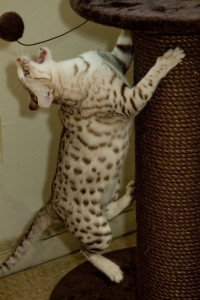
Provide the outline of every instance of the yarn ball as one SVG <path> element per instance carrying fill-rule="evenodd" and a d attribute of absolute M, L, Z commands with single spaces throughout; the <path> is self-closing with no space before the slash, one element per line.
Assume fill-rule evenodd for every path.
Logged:
<path fill-rule="evenodd" d="M 22 37 L 24 30 L 24 23 L 20 15 L 19 15 L 15 12 L 6 12 L 0 16 L 0 38 L 7 41 L 11 42 L 16 41 L 20 38 Z"/>

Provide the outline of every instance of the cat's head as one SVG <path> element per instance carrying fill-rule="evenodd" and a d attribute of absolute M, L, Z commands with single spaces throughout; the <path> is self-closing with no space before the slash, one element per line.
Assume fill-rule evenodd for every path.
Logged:
<path fill-rule="evenodd" d="M 29 99 L 29 107 L 31 110 L 35 110 L 39 108 L 39 107 L 46 108 L 50 106 L 54 99 L 54 88 L 51 69 L 55 63 L 52 59 L 50 50 L 46 47 L 40 49 L 40 53 L 39 57 L 38 62 L 35 62 L 29 58 L 25 56 L 19 57 L 16 61 L 18 77 L 25 89 L 29 91 L 30 98 Z"/>

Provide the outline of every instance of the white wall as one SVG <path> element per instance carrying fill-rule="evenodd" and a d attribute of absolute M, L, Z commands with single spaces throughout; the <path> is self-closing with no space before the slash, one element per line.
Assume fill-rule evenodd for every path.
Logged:
<path fill-rule="evenodd" d="M 9 43 L 0 39 L 0 114 L 1 122 L 0 135 L 1 139 L 0 164 L 0 262 L 4 259 L 13 248 L 20 237 L 28 227 L 35 214 L 50 197 L 51 184 L 55 169 L 61 126 L 57 113 L 58 107 L 52 105 L 50 110 L 28 111 L 28 93 L 21 87 L 16 74 L 15 60 L 18 55 L 25 54 L 36 57 L 40 46 L 24 47 L 16 43 Z M 67 0 L 25 0 L 1 0 L 1 13 L 15 11 L 21 15 L 25 24 L 25 31 L 21 41 L 25 43 L 32 43 L 59 35 L 84 21 L 73 12 Z M 111 50 L 116 40 L 120 30 L 88 22 L 85 26 L 68 35 L 44 44 L 51 49 L 54 60 L 68 59 L 88 50 L 95 49 L 102 49 Z M 121 224 L 122 231 L 116 230 L 116 235 L 125 233 L 135 227 L 135 219 L 130 214 L 128 221 L 125 213 L 117 225 L 113 222 L 114 229 Z M 126 184 L 134 175 L 134 150 L 131 146 L 125 176 Z M 58 233 L 54 228 L 46 233 L 49 237 Z M 48 259 L 64 253 L 54 251 Z M 34 263 L 27 260 L 23 267 L 26 267 Z M 129 81 L 131 81 L 132 71 L 129 71 Z M 66 253 L 74 250 L 72 246 Z M 47 259 L 39 259 L 37 263 Z M 34 256 L 28 260 L 35 259 Z M 40 251 L 43 251 L 42 245 Z"/>

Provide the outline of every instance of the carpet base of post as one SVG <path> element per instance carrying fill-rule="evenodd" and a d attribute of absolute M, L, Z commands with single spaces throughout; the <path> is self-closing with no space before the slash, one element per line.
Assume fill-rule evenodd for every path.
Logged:
<path fill-rule="evenodd" d="M 109 279 L 90 263 L 86 262 L 82 264 L 70 272 L 65 276 L 61 280 L 55 288 L 53 292 L 50 300 L 108 300 L 120 299 L 127 300 L 136 300 L 136 269 L 135 260 L 136 252 L 135 248 L 128 248 L 126 249 L 120 250 L 108 253 L 109 254 L 104 255 L 120 266 L 124 274 L 124 280 L 120 283 L 112 283 Z"/>

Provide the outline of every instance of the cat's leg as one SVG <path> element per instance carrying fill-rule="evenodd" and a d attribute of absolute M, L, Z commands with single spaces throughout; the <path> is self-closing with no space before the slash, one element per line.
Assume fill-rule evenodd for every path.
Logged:
<path fill-rule="evenodd" d="M 89 261 L 97 268 L 102 272 L 112 281 L 118 283 L 122 281 L 123 279 L 123 274 L 119 266 L 114 263 L 100 254 L 103 251 L 108 247 L 112 236 L 111 229 L 108 223 L 104 218 L 105 217 L 101 216 L 103 223 L 98 221 L 98 223 L 95 222 L 92 226 L 92 228 L 90 232 L 91 237 L 89 241 L 86 241 L 82 240 L 83 246 L 82 250 L 81 251 L 82 253 L 87 259 Z M 98 228 L 95 226 L 98 224 Z"/>
<path fill-rule="evenodd" d="M 130 181 L 126 187 L 126 193 L 120 199 L 114 200 L 107 204 L 104 208 L 104 214 L 107 220 L 110 220 L 116 216 L 120 213 L 133 202 L 134 198 L 135 185 L 135 181 L 133 180 L 131 181 Z"/>
<path fill-rule="evenodd" d="M 85 257 L 96 267 L 102 272 L 106 275 L 107 275 L 110 280 L 117 283 L 121 282 L 123 279 L 123 274 L 121 270 L 118 265 L 117 265 L 108 259 L 97 253 L 92 254 L 91 251 L 97 251 L 97 248 L 89 248 L 88 250 L 84 247 L 81 252 L 82 252 Z M 105 206 L 104 214 L 106 219 L 109 220 L 113 218 L 117 215 L 128 206 L 130 205 L 133 200 L 134 193 L 135 189 L 135 181 L 130 181 L 126 188 L 126 194 L 118 200 L 116 201 L 111 202 Z M 108 224 L 104 220 L 104 227 L 106 223 L 106 227 L 110 228 Z M 99 251 L 105 250 L 101 248 Z M 106 237 L 107 234 L 104 233 Z M 107 240 L 106 245 L 108 242 Z M 102 238 L 103 234 L 101 237 Z"/>
<path fill-rule="evenodd" d="M 83 196 L 74 192 L 74 198 L 71 194 L 71 198 L 76 199 L 71 207 L 70 204 L 63 203 L 62 208 L 59 204 L 59 207 L 54 206 L 55 210 L 65 223 L 66 226 L 70 231 L 73 234 L 80 240 L 82 244 L 82 248 L 81 252 L 91 263 L 107 276 L 111 280 L 115 282 L 119 282 L 123 279 L 123 275 L 121 270 L 117 265 L 99 254 L 110 246 L 109 245 L 112 238 L 112 232 L 110 227 L 107 221 L 103 215 L 100 206 L 101 193 L 96 197 L 92 195 Z"/>
<path fill-rule="evenodd" d="M 151 98 L 161 79 L 166 76 L 168 72 L 181 62 L 185 55 L 182 49 L 178 48 L 174 48 L 176 49 L 171 49 L 166 52 L 163 56 L 157 58 L 157 60 L 155 64 L 149 71 L 141 80 L 137 85 L 130 89 L 130 88 L 126 87 L 124 83 L 117 88 L 119 89 L 118 93 L 120 96 L 118 105 L 115 110 L 119 110 L 119 113 L 124 115 L 127 119 L 128 118 L 132 117 L 138 114 L 141 110 Z"/>
<path fill-rule="evenodd" d="M 157 58 L 156 63 L 142 79 L 135 87 L 133 90 L 135 96 L 136 106 L 140 111 L 140 104 L 143 108 L 144 105 L 152 96 L 161 79 L 165 77 L 171 69 L 172 69 L 178 64 L 181 62 L 185 55 L 182 49 L 178 48 L 174 48 L 176 49 L 171 49 L 166 52 L 163 56 Z"/>
<path fill-rule="evenodd" d="M 48 211 L 48 207 L 46 206 L 41 210 L 39 211 L 28 231 L 19 245 L 15 251 L 0 267 L 0 277 L 9 272 L 23 256 L 27 253 L 30 248 L 40 237 L 45 230 L 53 221 L 52 217 L 51 216 Z"/>

